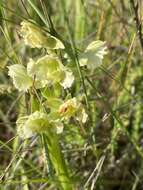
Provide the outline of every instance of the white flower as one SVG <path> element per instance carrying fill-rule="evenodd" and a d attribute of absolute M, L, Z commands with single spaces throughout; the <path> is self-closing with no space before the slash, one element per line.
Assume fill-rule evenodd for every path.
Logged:
<path fill-rule="evenodd" d="M 75 113 L 78 109 L 80 105 L 75 97 L 73 98 L 68 100 L 62 104 L 61 104 L 59 108 L 59 112 L 61 116 L 67 119 L 74 115 Z"/>
<path fill-rule="evenodd" d="M 28 76 L 26 69 L 23 65 L 18 64 L 14 64 L 16 65 L 8 66 L 9 72 L 8 70 L 8 75 L 13 79 L 13 83 L 15 87 L 16 88 L 20 91 L 27 91 L 32 85 L 32 81 L 31 77 Z"/>
<path fill-rule="evenodd" d="M 79 58 L 80 66 L 88 66 L 86 67 L 92 71 L 93 70 L 102 64 L 102 61 L 105 54 L 107 54 L 107 47 L 105 42 L 99 41 L 94 41 L 90 43 L 87 47 L 85 51 L 79 55 Z"/>

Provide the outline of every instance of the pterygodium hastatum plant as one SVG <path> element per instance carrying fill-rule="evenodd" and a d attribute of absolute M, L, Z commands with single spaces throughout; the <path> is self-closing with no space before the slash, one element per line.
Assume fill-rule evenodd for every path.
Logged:
<path fill-rule="evenodd" d="M 64 123 L 70 122 L 70 118 L 73 118 L 84 125 L 88 121 L 88 116 L 82 104 L 77 97 L 73 97 L 69 96 L 64 99 L 66 100 L 60 98 L 59 94 L 54 93 L 54 89 L 58 88 L 60 91 L 68 89 L 71 87 L 75 80 L 74 74 L 72 70 L 63 64 L 59 58 L 56 53 L 48 53 L 61 49 L 64 51 L 64 45 L 60 40 L 53 36 L 47 33 L 36 25 L 30 21 L 23 21 L 21 24 L 21 34 L 24 39 L 25 44 L 33 48 L 43 48 L 47 50 L 47 54 L 37 59 L 30 58 L 26 66 L 19 64 L 15 64 L 8 67 L 8 75 L 12 78 L 15 88 L 26 93 L 34 92 L 38 91 L 38 95 L 40 99 L 45 100 L 43 103 L 39 102 L 39 105 L 36 110 L 32 111 L 30 115 L 20 116 L 17 120 L 17 132 L 19 136 L 23 139 L 29 138 L 37 134 L 41 135 L 44 143 L 45 149 L 49 148 L 48 149 L 49 156 L 59 182 L 58 183 L 59 189 L 70 190 L 74 189 L 74 186 L 70 176 L 69 171 L 62 154 L 60 145 L 59 144 L 58 137 L 62 132 L 64 128 Z M 104 54 L 106 54 L 106 47 L 105 42 L 99 41 L 94 41 L 88 45 L 84 52 L 79 54 L 79 62 L 81 67 L 86 66 L 88 70 L 92 70 L 93 71 L 96 67 L 101 65 Z M 45 107 L 47 104 L 50 110 L 47 114 Z"/>

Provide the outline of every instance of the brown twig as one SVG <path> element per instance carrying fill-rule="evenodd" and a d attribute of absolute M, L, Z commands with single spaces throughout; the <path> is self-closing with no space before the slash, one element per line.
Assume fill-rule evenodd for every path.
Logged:
<path fill-rule="evenodd" d="M 143 51 L 143 39 L 142 30 L 142 26 L 141 22 L 139 18 L 138 12 L 139 8 L 139 5 L 137 1 L 136 4 L 134 0 L 130 0 L 130 2 L 134 11 L 136 26 L 137 31 L 139 38 L 140 44 Z"/>

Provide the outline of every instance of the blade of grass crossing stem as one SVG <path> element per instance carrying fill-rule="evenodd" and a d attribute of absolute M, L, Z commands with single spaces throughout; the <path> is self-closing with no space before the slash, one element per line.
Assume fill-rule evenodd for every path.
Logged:
<path fill-rule="evenodd" d="M 28 2 L 35 11 L 39 16 L 48 29 L 50 29 L 50 33 L 56 37 L 60 40 L 61 40 L 65 47 L 65 51 L 66 51 L 72 59 L 74 57 L 73 53 L 71 49 L 71 47 L 69 43 L 63 40 L 63 39 L 57 32 L 54 27 L 52 20 L 50 16 L 50 14 L 48 10 L 48 8 L 46 14 L 48 18 L 48 22 L 47 20 L 43 14 L 41 12 L 36 6 L 33 2 L 32 0 L 28 0 Z M 43 4 L 44 6 L 46 5 L 44 4 Z"/>
<path fill-rule="evenodd" d="M 23 171 L 24 171 L 24 165 L 22 163 L 22 157 L 23 159 L 27 153 L 26 151 L 22 153 L 22 155 L 21 153 L 21 149 L 25 149 L 27 147 L 28 141 L 29 140 L 24 141 L 18 148 L 17 146 L 17 150 L 14 152 L 13 153 L 13 157 L 16 157 L 16 158 L 13 162 L 11 169 L 9 172 L 9 177 L 8 175 L 6 181 L 7 179 L 10 183 L 12 179 L 14 179 L 17 173 L 16 173 L 19 169 Z M 26 181 L 27 176 L 25 175 L 21 175 L 21 180 L 25 179 Z M 21 158 L 17 159 L 17 156 L 19 154 L 21 154 L 21 157 Z M 10 184 L 6 184 L 6 185 L 8 188 Z M 27 187 L 25 186 L 23 186 L 23 189 Z"/>
<path fill-rule="evenodd" d="M 105 159 L 105 155 L 101 157 L 93 171 L 86 182 L 84 186 L 84 188 L 88 187 L 88 186 L 90 182 L 94 176 L 96 172 L 97 172 L 97 173 L 94 179 L 95 179 L 94 183 L 95 185 L 95 181 L 96 182 L 101 170 L 103 163 Z"/>
<path fill-rule="evenodd" d="M 46 25 L 47 29 L 49 29 L 51 34 L 56 37 L 60 40 L 61 40 L 65 47 L 66 52 L 71 56 L 69 57 L 73 57 L 71 49 L 70 44 L 64 41 L 62 37 L 58 34 L 54 27 L 54 25 L 51 18 L 49 11 L 49 9 L 47 9 L 45 13 L 46 14 L 46 18 L 45 19 L 45 15 L 44 16 L 41 12 L 36 6 L 33 2 L 32 0 L 28 0 L 28 2 L 37 14 L 38 16 L 39 14 L 39 16 L 45 25 Z M 45 10 L 44 6 L 45 7 L 46 6 L 44 2 L 43 1 L 42 5 Z"/>

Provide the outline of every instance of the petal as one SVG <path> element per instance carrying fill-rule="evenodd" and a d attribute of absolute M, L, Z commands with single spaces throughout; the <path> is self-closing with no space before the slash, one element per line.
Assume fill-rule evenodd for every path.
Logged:
<path fill-rule="evenodd" d="M 31 77 L 28 76 L 26 69 L 23 65 L 17 64 L 10 66 L 7 68 L 9 69 L 8 74 L 13 80 L 13 83 L 15 87 L 16 88 L 20 91 L 27 91 L 32 85 L 32 81 Z"/>
<path fill-rule="evenodd" d="M 107 43 L 99 40 L 98 41 L 94 41 L 89 44 L 86 49 L 85 52 L 92 51 L 97 52 L 95 53 L 102 51 L 100 52 L 104 51 L 105 54 L 107 54 L 106 50 L 107 50 L 106 44 Z"/>
<path fill-rule="evenodd" d="M 102 64 L 102 60 L 105 54 L 107 54 L 107 48 L 105 44 L 107 43 L 100 41 L 94 41 L 90 43 L 87 47 L 84 53 L 81 53 L 79 56 L 80 59 L 79 60 L 80 66 L 87 66 L 88 69 L 93 70 Z"/>
<path fill-rule="evenodd" d="M 74 81 L 74 76 L 72 72 L 70 71 L 66 71 L 65 73 L 65 77 L 63 81 L 61 82 L 61 86 L 65 87 L 63 88 L 65 89 L 70 88 L 72 85 Z"/>
<path fill-rule="evenodd" d="M 28 118 L 26 117 L 21 117 L 17 120 L 16 125 L 17 123 L 17 134 L 18 134 L 20 138 L 24 139 L 29 138 L 35 135 L 30 128 L 26 127 L 25 124 L 25 123 Z"/>
<path fill-rule="evenodd" d="M 49 48 L 50 49 L 64 49 L 65 48 L 63 44 L 60 40 L 55 37 L 51 35 L 49 37 L 55 41 L 54 45 L 52 46 L 54 47 Z M 48 46 L 47 48 L 48 50 Z"/>
<path fill-rule="evenodd" d="M 82 106 L 81 104 L 80 108 L 79 108 L 77 113 L 76 114 L 76 120 L 83 123 L 83 124 L 87 122 L 88 116 L 88 115 L 85 111 L 85 110 Z"/>
<path fill-rule="evenodd" d="M 61 134 L 63 131 L 64 126 L 63 125 L 61 122 L 56 122 L 58 123 L 55 123 L 56 128 L 56 132 L 57 134 Z"/>

